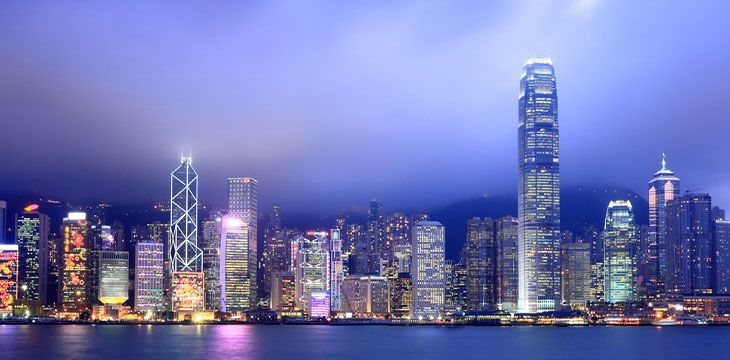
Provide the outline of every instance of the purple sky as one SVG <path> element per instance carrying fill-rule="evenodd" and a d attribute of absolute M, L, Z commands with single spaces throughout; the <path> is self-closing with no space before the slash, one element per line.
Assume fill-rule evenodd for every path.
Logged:
<path fill-rule="evenodd" d="M 562 184 L 566 185 L 623 184 L 645 195 L 646 183 L 659 167 L 662 150 L 666 152 L 669 166 L 682 180 L 682 190 L 704 188 L 719 206 L 730 207 L 730 165 L 728 161 L 730 74 L 730 4 L 724 1 L 534 1 L 523 2 L 453 1 L 392 2 L 240 1 L 228 4 L 200 2 L 78 2 L 1 2 L 0 16 L 0 191 L 33 190 L 69 199 L 135 202 L 162 200 L 169 194 L 169 172 L 178 164 L 182 147 L 191 150 L 201 181 L 201 202 L 223 202 L 227 177 L 252 176 L 259 179 L 262 206 L 275 202 L 292 209 L 334 210 L 352 206 L 365 207 L 372 196 L 380 198 L 386 209 L 433 206 L 482 193 L 512 193 L 516 191 L 517 100 L 521 67 L 529 56 L 551 56 L 556 69 L 560 107 Z"/>

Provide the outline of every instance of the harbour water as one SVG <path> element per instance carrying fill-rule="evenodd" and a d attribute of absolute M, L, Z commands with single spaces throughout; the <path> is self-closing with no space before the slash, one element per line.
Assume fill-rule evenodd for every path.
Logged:
<path fill-rule="evenodd" d="M 214 325 L 95 325 L 0 325 L 0 342 L 3 346 L 3 357 L 9 359 L 132 359 L 136 360 L 169 359 L 382 359 L 556 359 L 729 359 L 728 348 L 730 344 L 730 327 L 675 327 L 620 327 L 602 326 L 580 327 L 464 327 L 430 326 L 298 326 Z"/>

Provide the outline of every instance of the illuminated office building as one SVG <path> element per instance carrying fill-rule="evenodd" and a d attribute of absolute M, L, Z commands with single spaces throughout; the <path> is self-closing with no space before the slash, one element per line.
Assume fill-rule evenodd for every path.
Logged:
<path fill-rule="evenodd" d="M 330 292 L 326 290 L 313 290 L 309 292 L 310 296 L 308 303 L 307 313 L 311 319 L 324 318 L 329 318 L 331 306 L 330 301 Z"/>
<path fill-rule="evenodd" d="M 339 229 L 332 229 L 331 232 L 330 255 L 330 293 L 331 299 L 330 297 L 331 310 L 337 312 L 341 311 L 341 285 L 344 278 L 342 255 L 342 242 Z"/>
<path fill-rule="evenodd" d="M 37 211 L 39 205 L 33 204 L 24 208 L 23 212 L 16 214 L 15 223 L 15 236 L 19 251 L 18 273 L 21 284 L 27 285 L 27 289 L 24 294 L 25 299 L 32 301 L 36 300 L 46 305 L 47 299 L 47 285 L 49 261 L 49 240 L 50 222 L 48 216 Z"/>
<path fill-rule="evenodd" d="M 713 222 L 711 216 L 711 196 L 706 193 L 692 193 L 688 193 L 674 200 L 668 201 L 666 205 L 666 233 L 667 255 L 666 290 L 667 294 L 678 295 L 703 295 L 716 293 L 715 270 L 716 251 L 712 233 Z"/>
<path fill-rule="evenodd" d="M 183 156 L 181 164 L 171 173 L 171 200 L 170 223 L 170 272 L 197 272 L 202 271 L 202 252 L 198 245 L 198 176 L 193 167 L 191 158 Z"/>
<path fill-rule="evenodd" d="M 361 311 L 366 313 L 383 314 L 387 314 L 389 311 L 389 305 L 388 278 L 381 276 L 370 276 L 360 277 L 360 295 L 362 298 L 362 306 Z"/>
<path fill-rule="evenodd" d="M 562 281 L 561 279 L 563 302 L 567 305 L 584 305 L 591 300 L 591 266 L 590 261 L 591 245 L 587 243 L 567 243 L 562 245 L 561 263 L 562 267 Z"/>
<path fill-rule="evenodd" d="M 159 243 L 163 244 L 168 242 L 169 235 L 170 231 L 170 224 L 164 224 L 157 221 L 154 222 L 146 225 L 147 229 L 147 235 L 149 239 L 153 242 Z"/>
<path fill-rule="evenodd" d="M 716 260 L 716 272 L 717 294 L 730 295 L 730 220 L 714 220 L 713 235 L 717 255 Z"/>
<path fill-rule="evenodd" d="M 665 292 L 665 288 L 668 251 L 666 239 L 666 207 L 668 202 L 679 198 L 680 194 L 680 179 L 670 170 L 666 168 L 666 163 L 664 154 L 662 154 L 662 168 L 654 174 L 654 177 L 648 182 L 649 222 L 649 243 L 647 248 L 648 254 L 648 280 L 646 284 L 649 297 L 653 298 L 662 297 Z"/>
<path fill-rule="evenodd" d="M 385 231 L 384 217 L 382 213 L 382 206 L 374 198 L 370 204 L 368 215 L 367 228 L 368 244 L 370 253 L 374 254 L 378 257 L 381 257 L 385 252 Z"/>
<path fill-rule="evenodd" d="M 313 232 L 307 232 L 307 236 L 302 236 L 297 239 L 295 271 L 297 284 L 296 288 L 297 306 L 300 309 L 309 309 L 309 303 L 312 291 L 323 290 L 329 290 L 330 286 L 330 254 L 328 250 L 329 241 L 326 232 Z"/>
<path fill-rule="evenodd" d="M 63 219 L 62 274 L 62 282 L 60 288 L 60 311 L 64 313 L 78 314 L 90 311 L 91 299 L 95 294 L 91 294 L 88 263 L 89 249 L 89 226 L 84 212 L 70 212 L 67 217 Z"/>
<path fill-rule="evenodd" d="M 463 255 L 466 265 L 466 291 L 467 295 L 466 308 L 470 310 L 479 310 L 492 308 L 498 303 L 498 245 L 496 237 L 496 222 L 488 218 L 483 219 L 473 218 L 467 221 L 466 241 Z"/>
<path fill-rule="evenodd" d="M 251 238 L 248 234 L 251 230 L 245 222 L 233 215 L 223 216 L 220 249 L 220 312 L 235 312 L 246 311 L 253 308 L 251 298 L 255 296 L 255 284 L 251 269 L 257 265 L 250 263 L 249 249 L 249 242 Z"/>
<path fill-rule="evenodd" d="M 215 219 L 202 222 L 203 238 L 203 265 L 205 296 L 205 303 L 208 310 L 218 309 L 220 305 L 220 251 L 222 224 L 222 218 Z"/>
<path fill-rule="evenodd" d="M 518 299 L 518 252 L 517 248 L 518 240 L 517 232 L 518 228 L 518 222 L 517 218 L 508 216 L 499 219 L 497 222 L 497 233 L 499 272 L 498 278 L 499 288 L 499 302 L 503 309 L 512 309 L 517 307 Z"/>
<path fill-rule="evenodd" d="M 596 302 L 605 302 L 604 283 L 604 275 L 605 275 L 603 263 L 601 262 L 591 264 L 591 301 Z"/>
<path fill-rule="evenodd" d="M 0 244 L 0 314 L 7 315 L 12 313 L 13 307 L 17 304 L 19 287 L 18 270 L 18 245 Z"/>
<path fill-rule="evenodd" d="M 258 183 L 256 179 L 252 178 L 228 178 L 228 189 L 229 211 L 228 215 L 239 219 L 248 227 L 247 236 L 248 236 L 246 253 L 248 257 L 246 261 L 246 274 L 248 278 L 249 295 L 246 297 L 249 302 L 248 308 L 255 308 L 257 303 L 258 265 L 257 235 L 258 213 Z"/>
<path fill-rule="evenodd" d="M 468 295 L 467 290 L 468 290 L 467 285 L 468 274 L 466 265 L 464 261 L 464 256 L 461 261 L 456 262 L 452 260 L 446 260 L 444 264 L 445 284 L 445 308 L 446 312 L 463 311 L 467 304 Z"/>
<path fill-rule="evenodd" d="M 445 271 L 444 267 L 445 257 L 445 228 L 440 222 L 432 221 L 420 221 L 415 225 L 412 240 L 412 266 L 411 270 L 412 278 L 413 297 L 412 308 L 413 316 L 422 317 L 439 317 L 445 305 Z"/>
<path fill-rule="evenodd" d="M 561 300 L 560 245 L 560 206 L 558 100 L 554 70 L 550 58 L 531 58 L 525 63 L 520 82 L 518 134 L 518 224 L 519 307 L 521 311 L 530 312 L 556 310 Z"/>
<path fill-rule="evenodd" d="M 269 219 L 264 230 L 264 236 L 263 243 L 264 247 L 261 259 L 261 267 L 259 277 L 260 286 L 259 293 L 263 295 L 268 292 L 271 286 L 271 277 L 274 272 L 288 271 L 289 262 L 289 255 L 287 252 L 287 244 L 281 226 L 280 207 L 275 205 L 272 209 Z"/>
<path fill-rule="evenodd" d="M 98 298 L 104 305 L 118 305 L 123 303 L 129 298 L 129 253 L 125 251 L 101 251 L 99 254 L 99 281 L 98 279 L 99 289 Z"/>
<path fill-rule="evenodd" d="M 637 242 L 634 215 L 631 202 L 627 200 L 618 200 L 609 203 L 606 214 L 604 232 L 604 293 L 605 301 L 610 303 L 623 302 L 637 300 L 637 281 L 636 277 L 637 267 Z"/>
<path fill-rule="evenodd" d="M 163 303 L 163 277 L 164 255 L 163 244 L 155 242 L 138 242 L 135 246 L 135 268 L 134 293 L 135 299 L 134 303 L 135 311 L 148 311 L 157 312 L 162 311 Z"/>
<path fill-rule="evenodd" d="M 409 223 L 409 217 L 402 213 L 395 213 L 386 217 L 384 223 L 384 247 L 383 251 L 386 256 L 390 256 L 396 246 L 411 243 L 411 237 L 412 229 Z"/>
<path fill-rule="evenodd" d="M 297 308 L 296 301 L 296 277 L 294 272 L 274 272 L 272 276 L 270 293 L 271 305 L 271 309 L 277 311 L 292 311 Z"/>
<path fill-rule="evenodd" d="M 407 272 L 398 273 L 398 277 L 390 280 L 389 284 L 390 300 L 390 311 L 393 316 L 397 318 L 401 318 L 408 317 L 411 313 L 413 289 L 412 288 L 411 274 Z"/>

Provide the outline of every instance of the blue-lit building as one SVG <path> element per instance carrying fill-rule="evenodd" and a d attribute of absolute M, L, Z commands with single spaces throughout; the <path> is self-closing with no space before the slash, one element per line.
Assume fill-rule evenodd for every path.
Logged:
<path fill-rule="evenodd" d="M 667 294 L 688 295 L 714 294 L 716 286 L 715 279 L 715 263 L 716 255 L 712 232 L 713 225 L 711 213 L 711 196 L 706 193 L 688 193 L 679 198 L 668 202 L 666 208 L 667 275 L 666 280 L 666 288 Z"/>
<path fill-rule="evenodd" d="M 627 200 L 619 200 L 609 202 L 605 219 L 604 236 L 604 293 L 605 301 L 611 303 L 631 301 L 636 300 L 637 290 L 636 276 L 637 272 L 637 252 L 638 246 L 633 209 L 631 202 Z"/>
<path fill-rule="evenodd" d="M 558 116 L 558 102 L 555 73 L 550 58 L 531 58 L 524 65 L 520 83 L 518 135 L 518 226 L 519 308 L 523 311 L 530 312 L 555 310 L 561 302 L 560 239 L 559 137 Z"/>
<path fill-rule="evenodd" d="M 717 255 L 716 260 L 716 274 L 717 294 L 730 295 L 730 220 L 714 220 L 713 236 Z"/>

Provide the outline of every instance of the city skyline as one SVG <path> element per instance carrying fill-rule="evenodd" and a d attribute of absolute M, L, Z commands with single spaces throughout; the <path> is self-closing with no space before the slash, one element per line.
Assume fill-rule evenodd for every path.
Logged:
<path fill-rule="evenodd" d="M 226 192 L 220 185 L 227 177 L 245 174 L 261 181 L 261 208 L 276 204 L 299 211 L 323 197 L 328 211 L 364 205 L 371 197 L 410 209 L 438 205 L 484 193 L 515 194 L 514 167 L 504 151 L 514 148 L 512 100 L 518 95 L 519 64 L 533 55 L 549 54 L 558 65 L 556 72 L 561 81 L 561 117 L 566 125 L 562 143 L 563 185 L 617 184 L 644 194 L 646 183 L 643 169 L 653 169 L 663 151 L 687 189 L 705 188 L 721 204 L 730 202 L 729 169 L 721 164 L 726 152 L 721 135 L 729 130 L 717 98 L 728 90 L 727 72 L 703 71 L 720 67 L 730 59 L 726 46 L 717 46 L 714 34 L 726 33 L 728 24 L 719 18 L 727 4 L 687 7 L 673 2 L 659 7 L 646 3 L 631 6 L 599 1 L 583 6 L 572 4 L 552 6 L 535 3 L 444 5 L 415 10 L 412 4 L 396 3 L 376 9 L 342 4 L 342 21 L 326 26 L 293 16 L 301 11 L 331 20 L 334 11 L 294 4 L 245 7 L 229 4 L 199 18 L 194 6 L 182 6 L 179 13 L 163 15 L 153 9 L 137 20 L 136 4 L 108 11 L 92 5 L 68 8 L 47 4 L 27 13 L 17 4 L 2 4 L 0 51 L 7 64 L 0 72 L 10 91 L 0 93 L 4 132 L 16 134 L 0 144 L 0 151 L 15 156 L 0 158 L 0 165 L 15 176 L 0 178 L 0 187 L 7 192 L 41 190 L 53 197 L 119 202 L 157 201 L 166 184 L 164 175 L 137 176 L 165 166 L 184 149 L 192 152 L 202 179 L 200 193 L 210 203 L 225 204 Z M 425 162 L 414 162 L 405 150 L 424 144 L 434 144 L 422 151 L 436 170 L 424 178 Z M 69 131 L 89 139 L 51 148 L 57 134 Z M 414 11 L 409 23 L 401 27 L 399 16 L 376 17 L 389 11 Z M 248 13 L 250 21 L 240 24 L 221 13 Z M 681 15 L 693 30 L 659 19 Z M 251 29 L 260 29 L 278 41 L 274 48 L 266 38 L 252 37 Z M 689 146 L 682 136 L 689 129 L 702 141 Z M 275 30 L 270 24 L 287 20 L 291 27 Z M 152 23 L 166 24 L 170 33 L 148 26 Z M 76 44 L 72 52 L 55 44 L 66 42 Z M 315 139 L 326 139 L 330 146 L 312 146 Z M 275 189 L 289 189 L 291 196 L 280 196 Z M 309 44 L 318 51 L 305 51 L 300 44 Z M 386 42 L 381 31 L 394 34 Z M 510 26 L 519 17 L 522 28 Z M 230 134 L 242 134 L 235 142 Z M 52 180 L 42 174 L 56 173 Z"/>

